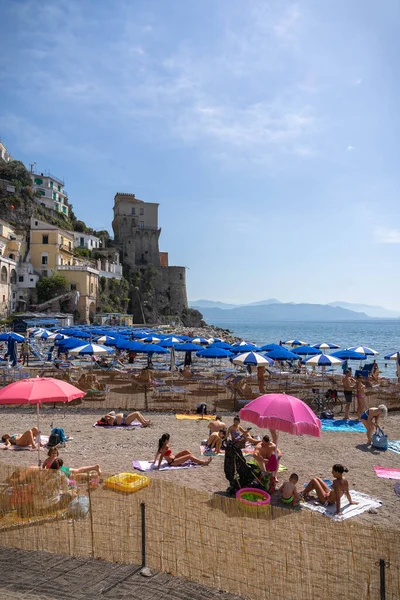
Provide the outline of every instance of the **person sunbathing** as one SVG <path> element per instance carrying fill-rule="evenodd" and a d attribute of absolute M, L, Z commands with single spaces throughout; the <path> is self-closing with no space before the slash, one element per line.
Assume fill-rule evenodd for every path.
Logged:
<path fill-rule="evenodd" d="M 150 421 L 146 419 L 139 411 L 135 411 L 126 415 L 123 413 L 115 413 L 113 410 L 102 417 L 97 423 L 107 426 L 127 426 L 131 425 L 134 421 L 138 421 L 144 427 L 150 426 Z"/>
<path fill-rule="evenodd" d="M 214 450 L 216 454 L 220 453 L 223 448 L 223 445 L 227 438 L 227 433 L 226 429 L 222 429 L 218 432 L 212 432 L 206 442 L 207 450 L 210 451 Z"/>
<path fill-rule="evenodd" d="M 242 439 L 251 444 L 257 445 L 260 441 L 252 438 L 249 432 L 251 428 L 245 430 L 240 424 L 240 416 L 235 416 L 233 420 L 233 424 L 229 428 L 227 433 L 227 437 L 231 437 L 232 441 L 236 442 Z"/>
<path fill-rule="evenodd" d="M 159 440 L 158 449 L 154 461 L 155 468 L 159 470 L 162 460 L 165 458 L 169 466 L 178 466 L 188 461 L 194 462 L 196 464 L 203 466 L 209 465 L 211 461 L 211 457 L 207 460 L 197 459 L 190 451 L 186 449 L 174 455 L 169 446 L 170 434 L 164 433 Z"/>
<path fill-rule="evenodd" d="M 347 468 L 340 464 L 334 464 L 332 470 L 332 474 L 334 478 L 331 489 L 321 478 L 316 477 L 311 480 L 306 487 L 302 495 L 305 500 L 308 500 L 310 492 L 314 490 L 316 493 L 319 500 L 324 506 L 327 502 L 330 506 L 336 504 L 336 512 L 338 515 L 342 515 L 341 506 L 341 499 L 343 495 L 346 495 L 350 505 L 355 505 L 359 503 L 352 500 L 349 490 L 348 482 L 345 478 L 343 474 L 348 472 Z"/>
<path fill-rule="evenodd" d="M 101 474 L 100 465 L 96 464 L 97 465 L 86 466 L 78 468 L 72 468 L 64 467 L 62 459 L 58 459 L 62 464 L 60 462 L 56 463 L 61 471 L 70 479 L 77 475 L 95 472 L 99 475 Z M 56 468 L 52 465 L 59 457 L 59 453 L 57 447 L 49 448 L 48 456 L 42 464 L 42 468 L 45 469 Z"/>
<path fill-rule="evenodd" d="M 35 440 L 38 435 L 38 428 L 34 427 L 27 431 L 22 434 L 4 434 L 1 439 L 2 442 L 6 444 L 6 447 L 16 446 L 21 447 L 26 447 L 30 446 L 34 449 L 38 449 Z"/>
<path fill-rule="evenodd" d="M 360 420 L 366 429 L 367 433 L 368 444 L 372 444 L 372 437 L 373 433 L 378 427 L 379 418 L 387 416 L 388 410 L 385 405 L 382 404 L 377 407 L 371 407 L 363 412 L 360 417 Z"/>

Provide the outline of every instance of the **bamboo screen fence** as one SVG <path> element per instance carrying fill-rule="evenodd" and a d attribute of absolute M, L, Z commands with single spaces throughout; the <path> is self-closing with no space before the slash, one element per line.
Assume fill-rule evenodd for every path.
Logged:
<path fill-rule="evenodd" d="M 153 479 L 148 487 L 129 495 L 114 492 L 102 486 L 94 490 L 84 485 L 79 492 L 89 497 L 90 509 L 86 519 L 74 521 L 62 518 L 60 514 L 37 517 L 22 517 L 6 515 L 0 517 L 0 545 L 30 550 L 41 550 L 75 556 L 83 556 L 124 563 L 142 564 L 142 520 L 144 506 L 146 564 L 150 567 L 255 600 L 305 600 L 335 597 L 348 600 L 374 600 L 380 598 L 380 559 L 386 563 L 386 600 L 397 600 L 400 596 L 400 548 L 398 531 L 352 521 L 333 523 L 328 518 L 304 510 L 293 510 L 270 507 L 264 512 L 247 512 L 234 499 L 173 485 L 166 481 Z M 6 481 L 8 471 L 3 466 L 0 481 Z"/>

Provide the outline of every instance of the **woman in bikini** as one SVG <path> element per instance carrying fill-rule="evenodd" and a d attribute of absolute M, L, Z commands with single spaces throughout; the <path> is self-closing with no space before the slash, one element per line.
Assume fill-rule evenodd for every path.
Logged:
<path fill-rule="evenodd" d="M 136 411 L 129 414 L 125 416 L 124 413 L 116 413 L 113 411 L 108 413 L 103 417 L 99 420 L 105 425 L 108 426 L 127 426 L 131 425 L 135 420 L 142 424 L 143 427 L 146 427 L 150 425 L 150 421 L 144 418 L 140 412 Z"/>
<path fill-rule="evenodd" d="M 357 374 L 356 379 L 356 388 L 357 410 L 357 416 L 359 420 L 365 409 L 365 386 L 362 380 L 362 376 Z"/>
<path fill-rule="evenodd" d="M 38 428 L 34 427 L 27 431 L 22 434 L 14 434 L 12 435 L 8 434 L 4 434 L 1 439 L 2 442 L 5 443 L 6 447 L 9 447 L 14 445 L 20 447 L 26 447 L 31 446 L 33 450 L 38 448 L 35 441 L 38 435 Z"/>
<path fill-rule="evenodd" d="M 170 435 L 167 432 L 160 437 L 158 445 L 158 449 L 154 460 L 155 468 L 159 470 L 162 460 L 165 458 L 169 466 L 178 466 L 190 460 L 196 464 L 203 466 L 209 465 L 211 461 L 211 457 L 207 460 L 202 460 L 195 457 L 190 451 L 186 449 L 174 455 L 169 446 Z M 158 459 L 158 464 L 156 464 Z"/>
<path fill-rule="evenodd" d="M 345 478 L 343 474 L 348 472 L 347 468 L 340 464 L 334 464 L 332 470 L 332 474 L 335 479 L 334 480 L 331 488 L 321 479 L 317 477 L 312 479 L 305 488 L 302 495 L 305 500 L 309 500 L 309 495 L 312 490 L 315 491 L 320 502 L 324 505 L 327 503 L 330 505 L 336 504 L 336 511 L 338 515 L 342 515 L 341 508 L 341 498 L 345 494 L 350 504 L 355 506 L 358 502 L 353 501 L 349 492 L 348 482 Z"/>
<path fill-rule="evenodd" d="M 379 420 L 382 417 L 387 417 L 388 410 L 386 406 L 382 404 L 377 407 L 371 407 L 363 412 L 360 417 L 360 419 L 367 431 L 367 436 L 368 444 L 372 444 L 372 436 L 375 430 L 377 429 Z"/>

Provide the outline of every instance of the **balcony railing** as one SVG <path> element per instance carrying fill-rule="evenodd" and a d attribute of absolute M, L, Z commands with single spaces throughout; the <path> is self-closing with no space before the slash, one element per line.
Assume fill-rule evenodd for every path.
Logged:
<path fill-rule="evenodd" d="M 52 179 L 64 187 L 64 180 L 61 179 L 53 175 L 48 171 L 43 171 L 45 172 L 33 172 L 33 176 L 34 175 L 38 177 L 47 177 Z"/>

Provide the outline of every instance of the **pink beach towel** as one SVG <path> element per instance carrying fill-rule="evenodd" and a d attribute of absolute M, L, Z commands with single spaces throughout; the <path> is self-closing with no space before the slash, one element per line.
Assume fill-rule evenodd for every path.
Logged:
<path fill-rule="evenodd" d="M 147 472 L 156 471 L 159 469 L 156 469 L 153 461 L 133 460 L 132 464 L 134 468 L 140 471 Z M 185 469 L 195 467 L 201 466 L 189 461 L 182 464 L 178 466 L 171 466 L 165 461 L 163 461 L 160 466 L 160 471 L 169 470 Z"/>
<path fill-rule="evenodd" d="M 398 479 L 400 480 L 400 469 L 390 468 L 375 466 L 374 465 L 374 469 L 376 473 L 379 478 Z"/>

